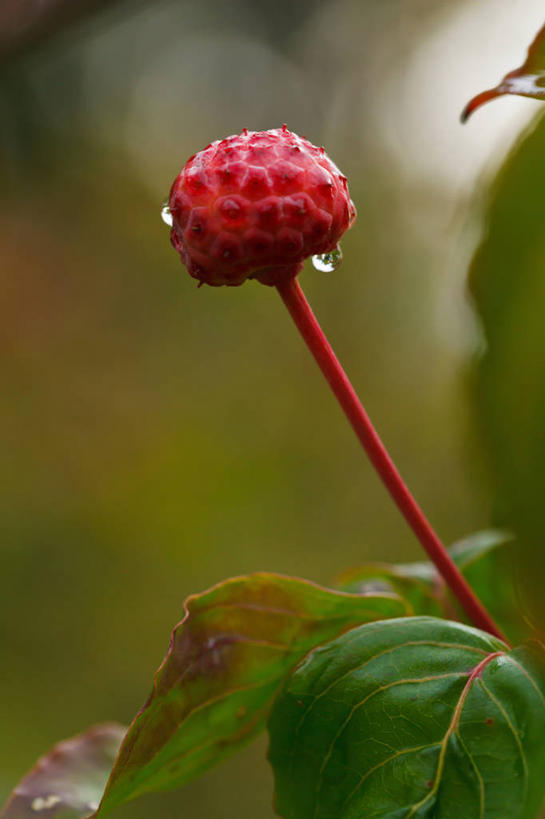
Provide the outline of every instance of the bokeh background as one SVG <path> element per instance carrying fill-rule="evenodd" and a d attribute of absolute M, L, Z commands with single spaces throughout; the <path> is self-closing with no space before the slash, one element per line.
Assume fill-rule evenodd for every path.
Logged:
<path fill-rule="evenodd" d="M 145 700 L 186 596 L 231 575 L 263 569 L 305 576 L 326 585 L 340 570 L 366 561 L 420 558 L 418 547 L 361 452 L 273 290 L 251 282 L 241 288 L 196 288 L 172 250 L 159 208 L 186 157 L 211 141 L 246 128 L 259 130 L 286 124 L 325 148 L 347 176 L 359 216 L 343 243 L 344 265 L 331 275 L 305 269 L 300 281 L 406 479 L 447 543 L 494 521 L 493 492 L 474 412 L 471 382 L 483 340 L 466 293 L 466 269 L 481 235 L 489 181 L 539 103 L 511 98 L 493 104 L 462 129 L 457 118 L 467 99 L 522 62 L 525 48 L 543 21 L 541 0 L 529 0 L 515 13 L 507 0 L 170 0 L 122 2 L 3 0 L 0 10 L 0 486 L 0 717 L 0 803 L 35 759 L 56 741 L 109 718 L 127 723 Z M 181 791 L 143 799 L 118 811 L 120 818 L 273 817 L 265 738 Z"/>

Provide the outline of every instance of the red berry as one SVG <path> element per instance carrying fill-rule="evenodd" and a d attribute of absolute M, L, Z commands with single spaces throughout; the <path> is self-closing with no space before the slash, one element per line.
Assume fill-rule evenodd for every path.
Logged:
<path fill-rule="evenodd" d="M 346 179 L 325 152 L 284 127 L 262 132 L 244 132 L 213 143 L 189 159 L 172 186 L 169 203 L 172 220 L 171 241 L 191 275 L 199 281 L 213 286 L 242 284 L 248 277 L 269 285 L 275 285 L 298 274 L 308 256 L 334 251 L 341 236 L 354 222 L 356 210 L 349 196 Z"/>

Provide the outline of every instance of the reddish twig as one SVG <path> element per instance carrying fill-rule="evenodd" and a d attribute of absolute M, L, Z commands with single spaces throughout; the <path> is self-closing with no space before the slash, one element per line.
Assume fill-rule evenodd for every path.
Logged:
<path fill-rule="evenodd" d="M 474 625 L 505 641 L 504 636 L 462 575 L 410 492 L 380 439 L 342 367 L 314 315 L 296 278 L 292 278 L 276 286 L 278 291 L 292 318 L 325 377 L 368 456 L 394 501 L 452 592 Z"/>

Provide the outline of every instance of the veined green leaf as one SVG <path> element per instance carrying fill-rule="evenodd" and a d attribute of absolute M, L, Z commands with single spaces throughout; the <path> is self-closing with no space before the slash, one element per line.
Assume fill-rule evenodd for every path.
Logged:
<path fill-rule="evenodd" d="M 103 815 L 119 804 L 146 792 L 175 788 L 201 773 L 256 735 L 263 728 L 274 698 L 289 672 L 309 650 L 359 623 L 406 614 L 406 604 L 399 596 L 388 594 L 351 595 L 325 589 L 306 581 L 270 574 L 257 574 L 230 580 L 186 601 L 186 617 L 174 630 L 167 656 L 156 674 L 152 696 L 133 722 L 123 743 L 97 815 Z"/>
<path fill-rule="evenodd" d="M 385 621 L 356 628 L 310 653 L 289 679 L 273 708 L 269 722 L 270 758 L 275 774 L 277 812 L 285 819 L 432 819 L 535 819 L 545 791 L 545 675 L 541 650 L 533 643 L 510 651 L 502 642 L 466 625 L 425 617 Z"/>
<path fill-rule="evenodd" d="M 38 819 L 42 817 L 50 819 L 81 819 L 92 816 L 98 806 L 109 774 L 127 728 L 116 724 L 105 724 L 96 726 L 79 735 L 60 743 L 51 749 L 19 783 L 0 815 L 1 819 Z"/>

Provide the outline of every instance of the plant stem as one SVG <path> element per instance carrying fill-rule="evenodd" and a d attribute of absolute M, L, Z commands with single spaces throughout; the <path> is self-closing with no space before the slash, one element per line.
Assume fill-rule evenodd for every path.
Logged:
<path fill-rule="evenodd" d="M 448 586 L 474 625 L 505 641 L 504 636 L 462 575 L 410 492 L 374 428 L 357 395 L 314 315 L 295 276 L 276 287 L 293 320 L 326 379 L 372 463 L 397 506 Z"/>

